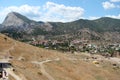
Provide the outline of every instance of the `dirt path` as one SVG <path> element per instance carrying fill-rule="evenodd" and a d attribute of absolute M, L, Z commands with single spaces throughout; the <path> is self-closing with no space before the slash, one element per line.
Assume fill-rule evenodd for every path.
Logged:
<path fill-rule="evenodd" d="M 111 62 L 112 62 L 120 64 L 120 58 L 113 57 L 108 60 Z"/>
<path fill-rule="evenodd" d="M 10 51 L 14 50 L 15 45 L 16 47 L 16 42 L 14 42 L 13 46 L 12 46 L 8 49 L 3 52 L 7 53 L 4 55 L 5 59 L 9 59 L 10 55 Z"/>
<path fill-rule="evenodd" d="M 8 73 L 10 75 L 16 80 L 24 80 L 22 79 L 11 70 L 8 68 L 6 69 L 5 69 Z"/>
<path fill-rule="evenodd" d="M 4 51 L 5 55 L 4 54 L 4 59 L 0 59 L 0 62 L 9 62 L 10 58 L 9 60 L 10 55 L 10 51 L 14 50 L 15 45 L 16 47 L 16 42 L 14 42 L 13 46 L 12 46 L 8 49 Z M 15 80 L 23 80 L 23 79 L 13 72 L 10 68 L 4 68 L 5 72 L 6 70 L 8 74 L 12 76 Z M 25 78 L 24 80 L 27 80 Z"/>
<path fill-rule="evenodd" d="M 57 58 L 56 59 L 50 60 L 49 59 L 41 62 L 35 61 L 31 62 L 37 64 L 39 64 L 40 65 L 42 74 L 46 76 L 48 79 L 49 80 L 56 80 L 48 73 L 47 73 L 45 69 L 43 64 L 48 62 L 55 61 L 59 61 L 61 59 Z"/>
<path fill-rule="evenodd" d="M 15 45 L 16 47 L 16 42 L 12 45 L 14 46 L 12 46 L 8 49 L 4 51 L 5 55 L 4 54 L 4 59 L 0 59 L 0 62 L 9 62 L 10 58 L 9 60 L 10 55 L 10 51 L 14 50 Z M 11 68 L 4 68 L 5 72 L 6 70 L 8 74 L 12 76 L 15 80 L 23 80 L 18 76 L 11 70 L 9 69 Z"/>
<path fill-rule="evenodd" d="M 7 54 L 3 56 L 6 58 L 0 59 L 0 62 L 9 62 L 10 58 L 9 60 L 10 52 L 12 50 L 14 50 L 15 45 L 16 47 L 16 41 L 13 46 L 3 52 Z M 6 57 L 6 55 L 7 55 L 7 56 Z"/>

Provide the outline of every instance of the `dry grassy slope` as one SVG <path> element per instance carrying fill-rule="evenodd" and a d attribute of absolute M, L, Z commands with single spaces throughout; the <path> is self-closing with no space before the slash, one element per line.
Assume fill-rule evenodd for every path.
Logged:
<path fill-rule="evenodd" d="M 0 57 L 3 58 L 8 54 L 10 55 L 6 57 L 12 56 L 13 58 L 11 61 L 12 64 L 15 69 L 15 73 L 23 79 L 21 80 L 48 80 L 48 78 L 42 73 L 40 69 L 41 69 L 39 65 L 31 63 L 31 61 L 43 61 L 49 59 L 54 60 L 52 59 L 60 58 L 60 61 L 53 61 L 46 63 L 43 64 L 45 68 L 46 71 L 56 80 L 119 80 L 120 78 L 120 69 L 116 70 L 112 69 L 112 67 L 108 65 L 110 65 L 110 64 L 105 62 L 104 64 L 100 64 L 105 66 L 101 67 L 97 67 L 93 64 L 91 62 L 79 61 L 79 60 L 77 61 L 69 60 L 67 55 L 62 54 L 56 51 L 48 50 L 39 48 L 23 43 L 16 41 L 7 37 L 7 40 L 6 42 L 4 38 L 7 36 L 0 34 Z M 69 55 L 69 57 L 75 57 L 77 58 L 82 56 L 80 55 L 76 56 L 72 55 Z M 10 77 L 10 80 L 16 80 L 12 77 Z M 12 46 L 12 50 L 11 48 Z"/>
<path fill-rule="evenodd" d="M 62 60 L 58 62 L 47 63 L 46 66 L 47 71 L 51 73 L 50 74 L 54 76 L 56 80 L 119 80 L 120 78 L 120 70 L 114 70 L 110 64 L 108 62 L 107 64 L 105 63 L 100 65 L 105 65 L 102 67 L 97 67 L 93 64 L 91 62 L 77 61 Z"/>
<path fill-rule="evenodd" d="M 40 60 L 43 59 L 41 60 L 48 58 L 46 57 L 51 58 L 57 56 L 57 55 L 54 50 L 53 52 L 51 51 L 42 49 L 32 46 L 31 45 L 16 41 L 3 35 L 1 33 L 0 35 L 0 53 L 4 53 L 7 54 L 5 52 L 12 47 L 15 48 L 8 51 L 10 52 L 10 53 L 13 58 L 14 59 L 18 59 L 22 58 L 26 61 Z M 7 38 L 7 42 L 4 38 L 6 37 Z"/>

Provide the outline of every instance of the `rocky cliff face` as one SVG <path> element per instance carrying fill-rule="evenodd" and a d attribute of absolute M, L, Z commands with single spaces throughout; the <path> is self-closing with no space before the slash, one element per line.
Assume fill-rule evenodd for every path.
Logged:
<path fill-rule="evenodd" d="M 26 38 L 31 39 L 32 37 L 36 36 L 40 36 L 39 35 L 35 35 L 34 34 L 35 33 L 39 32 L 42 33 L 52 30 L 52 28 L 51 24 L 42 22 L 39 22 L 31 20 L 24 16 L 20 14 L 15 12 L 10 12 L 12 13 L 9 13 L 3 22 L 1 26 L 2 26 L 0 30 L 1 30 L 2 33 L 6 33 L 10 35 L 10 36 L 14 38 L 14 36 L 12 35 L 16 34 L 15 37 L 18 36 L 19 33 L 19 36 L 26 36 L 23 38 Z M 31 35 L 34 35 L 33 36 Z"/>
<path fill-rule="evenodd" d="M 32 28 L 36 28 L 35 27 L 44 29 L 48 31 L 51 30 L 52 26 L 48 23 L 40 22 L 38 22 L 31 20 L 24 16 L 20 14 L 15 12 L 10 12 L 12 13 L 9 13 L 2 24 L 3 26 L 9 28 L 9 27 L 14 28 L 20 28 L 21 29 L 22 27 L 23 30 Z M 27 31 L 28 31 L 29 30 L 27 30 Z"/>
<path fill-rule="evenodd" d="M 15 12 L 10 12 L 12 13 L 9 13 L 2 24 L 4 27 L 4 29 L 15 28 L 15 29 L 19 29 L 19 30 L 28 32 L 32 30 L 31 29 L 34 25 L 38 25 L 37 22 L 31 20 L 24 16 L 20 14 Z"/>
<path fill-rule="evenodd" d="M 26 23 L 24 21 L 14 14 L 17 14 L 14 12 L 10 12 L 12 13 L 9 13 L 2 24 L 5 26 L 12 26 L 16 27 L 18 26 L 22 26 Z"/>

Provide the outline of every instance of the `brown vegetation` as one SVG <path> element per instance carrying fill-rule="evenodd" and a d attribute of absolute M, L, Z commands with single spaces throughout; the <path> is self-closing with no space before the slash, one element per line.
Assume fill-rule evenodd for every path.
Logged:
<path fill-rule="evenodd" d="M 111 62 L 103 61 L 105 62 L 101 62 L 97 65 L 100 65 L 100 67 L 97 66 L 90 61 L 87 62 L 81 59 L 84 59 L 89 56 L 85 55 L 77 54 L 78 55 L 72 54 L 64 54 L 56 51 L 43 49 L 32 46 L 31 45 L 16 41 L 7 37 L 1 34 L 0 35 L 0 58 L 5 58 L 5 56 L 9 58 L 10 57 L 12 57 L 13 58 L 9 61 L 11 62 L 14 69 L 15 69 L 14 72 L 15 73 L 19 76 L 20 76 L 22 80 L 50 80 L 41 72 L 41 68 L 40 65 L 32 63 L 32 61 L 37 61 L 39 62 L 47 60 L 53 60 L 51 61 L 47 62 L 43 64 L 46 71 L 49 74 L 56 80 L 119 80 L 120 78 L 120 69 L 116 69 L 118 70 L 112 68 L 112 64 L 109 63 Z M 73 60 L 68 58 L 74 58 L 78 60 Z M 53 59 L 59 58 L 61 60 L 55 60 Z M 14 80 L 14 78 L 10 77 L 10 80 Z M 3 39 L 6 37 L 7 39 L 8 40 Z M 11 48 L 12 46 L 12 50 Z M 8 54 L 10 55 L 7 55 Z M 82 60 L 79 60 L 80 59 Z"/>

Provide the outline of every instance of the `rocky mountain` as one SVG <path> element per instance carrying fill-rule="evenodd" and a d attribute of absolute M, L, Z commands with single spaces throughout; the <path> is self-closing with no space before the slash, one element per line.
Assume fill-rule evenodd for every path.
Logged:
<path fill-rule="evenodd" d="M 1 30 L 2 33 L 7 33 L 14 38 L 16 37 L 16 39 L 24 39 L 31 40 L 33 37 L 38 40 L 42 38 L 47 39 L 71 39 L 69 40 L 76 39 L 84 39 L 82 38 L 89 40 L 100 40 L 104 41 L 104 40 L 116 42 L 120 42 L 120 19 L 116 19 L 105 17 L 99 18 L 101 19 L 92 20 L 88 20 L 82 19 L 71 22 L 64 23 L 60 22 L 49 22 L 45 23 L 40 21 L 38 22 L 31 20 L 24 16 L 20 14 L 15 12 L 10 12 L 12 13 L 9 13 L 2 24 L 3 28 Z M 115 37 L 116 36 L 118 37 Z"/>
<path fill-rule="evenodd" d="M 109 59 L 100 55 L 95 54 L 95 55 L 90 54 L 85 52 L 76 52 L 72 54 L 69 53 L 71 52 L 63 52 L 65 53 L 56 51 L 56 50 L 45 49 L 36 47 L 25 43 L 14 40 L 15 39 L 19 40 L 22 41 L 28 41 L 26 42 L 33 40 L 47 39 L 49 42 L 49 39 L 60 40 L 57 42 L 61 43 L 63 41 L 68 40 L 75 41 L 75 39 L 83 40 L 84 41 L 95 42 L 99 43 L 103 42 L 120 43 L 120 20 L 118 19 L 107 18 L 107 17 L 102 18 L 95 20 L 86 20 L 82 19 L 75 21 L 66 23 L 58 22 L 47 22 L 47 23 L 39 21 L 39 22 L 31 20 L 24 16 L 20 14 L 15 12 L 10 12 L 7 16 L 4 21 L 0 26 L 0 62 L 4 61 L 8 63 L 10 63 L 9 67 L 3 69 L 8 73 L 8 79 L 11 80 L 119 80 L 120 78 L 120 59 L 115 57 L 109 57 Z M 13 39 L 9 38 L 8 36 L 12 37 Z M 75 46 L 71 46 L 71 48 L 73 47 Z"/>
<path fill-rule="evenodd" d="M 65 23 L 57 22 L 59 23 L 53 22 L 49 23 L 53 26 L 54 26 L 53 28 L 54 32 L 57 32 L 55 33 L 61 35 L 66 34 L 68 35 L 70 39 L 82 39 L 91 40 L 100 41 L 104 41 L 108 40 L 106 41 L 116 42 L 120 42 L 120 19 L 116 19 L 105 17 L 102 18 L 94 20 L 87 20 L 81 19 L 76 21 Z M 55 38 L 59 38 L 59 36 L 55 36 Z M 66 36 L 62 37 L 65 38 L 65 37 Z"/>
<path fill-rule="evenodd" d="M 2 24 L 4 27 L 4 28 L 8 29 L 12 29 L 13 28 L 18 30 L 21 31 L 23 30 L 27 32 L 28 31 L 32 31 L 29 29 L 33 26 L 31 25 L 36 25 L 38 24 L 34 21 L 30 20 L 24 16 L 19 14 L 20 13 L 12 12 L 10 13 L 9 13 Z"/>
<path fill-rule="evenodd" d="M 10 36 L 14 38 L 16 36 L 18 38 L 24 38 L 22 39 L 27 38 L 31 38 L 32 35 L 37 34 L 36 31 L 40 30 L 40 33 L 47 31 L 50 31 L 52 27 L 49 23 L 39 22 L 38 22 L 31 20 L 24 16 L 20 14 L 15 12 L 10 12 L 12 13 L 9 13 L 3 22 L 2 25 L 3 26 L 1 30 L 2 33 L 8 33 L 9 35 Z M 29 35 L 31 37 L 26 37 Z M 18 35 L 15 35 L 16 34 Z"/>
<path fill-rule="evenodd" d="M 2 24 L 5 26 L 12 26 L 16 27 L 20 26 L 23 27 L 23 25 L 32 24 L 32 21 L 27 18 L 26 17 L 19 14 L 15 12 L 10 12 L 12 13 L 9 13 Z M 33 21 L 33 23 L 34 23 L 34 22 Z"/>
<path fill-rule="evenodd" d="M 63 31 L 67 33 L 73 31 L 77 31 L 84 28 L 90 28 L 88 29 L 98 32 L 111 31 L 115 32 L 113 31 L 120 31 L 120 20 L 118 19 L 114 19 L 106 17 L 104 17 L 99 19 L 93 20 L 87 20 L 81 19 L 76 21 L 65 23 L 50 23 L 54 26 L 55 26 L 56 29 L 60 31 L 61 31 L 65 30 Z"/>
<path fill-rule="evenodd" d="M 2 26 L 0 23 L 0 31 L 2 27 Z"/>

